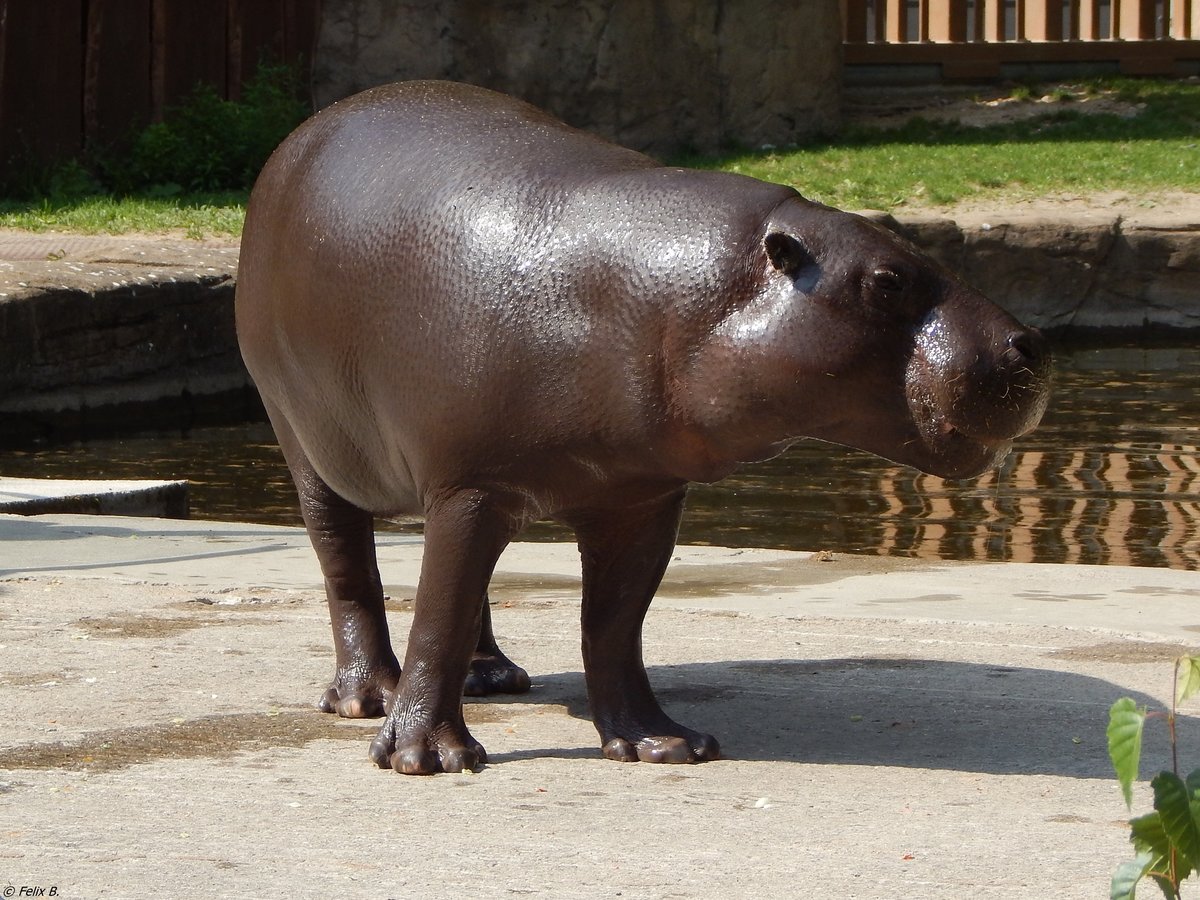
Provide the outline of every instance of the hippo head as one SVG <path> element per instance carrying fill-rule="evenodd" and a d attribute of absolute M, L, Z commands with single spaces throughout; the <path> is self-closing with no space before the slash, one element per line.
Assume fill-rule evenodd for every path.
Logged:
<path fill-rule="evenodd" d="M 746 276 L 757 288 L 741 293 L 751 299 L 726 312 L 702 347 L 691 355 L 686 390 L 693 423 L 709 437 L 709 460 L 749 461 L 773 456 L 800 437 L 815 438 L 864 450 L 945 478 L 972 477 L 1003 461 L 1014 439 L 1035 428 L 1047 405 L 1051 364 L 1047 342 L 1040 333 L 1021 324 L 904 239 L 869 220 L 794 197 L 773 210 Z"/>

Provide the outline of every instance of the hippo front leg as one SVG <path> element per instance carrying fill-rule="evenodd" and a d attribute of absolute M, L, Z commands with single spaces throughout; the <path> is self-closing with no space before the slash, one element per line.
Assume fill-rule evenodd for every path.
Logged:
<path fill-rule="evenodd" d="M 676 539 L 685 491 L 681 489 L 637 507 L 589 514 L 575 523 L 583 564 L 582 647 L 589 700 L 605 757 L 613 760 L 678 763 L 709 761 L 719 757 L 719 747 L 714 737 L 679 725 L 663 712 L 652 692 L 641 655 L 641 636 L 644 617 L 669 561 Z"/>
<path fill-rule="evenodd" d="M 519 516 L 507 511 L 496 498 L 477 490 L 463 490 L 442 496 L 426 510 L 425 547 L 404 666 L 387 718 L 369 750 L 376 765 L 405 774 L 470 771 L 486 761 L 485 749 L 470 735 L 463 718 L 461 700 L 467 676 L 480 639 L 483 599 L 496 562 L 519 522 Z"/>

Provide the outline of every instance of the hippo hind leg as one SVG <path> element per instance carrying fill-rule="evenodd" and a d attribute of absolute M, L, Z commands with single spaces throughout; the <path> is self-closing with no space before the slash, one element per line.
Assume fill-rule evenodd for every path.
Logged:
<path fill-rule="evenodd" d="M 302 515 L 323 574 L 335 645 L 335 672 L 332 682 L 317 703 L 319 709 L 351 719 L 382 716 L 402 672 L 391 645 L 384 607 L 384 594 L 376 560 L 373 516 L 339 496 L 318 476 L 283 417 L 269 409 L 271 419 L 299 494 Z"/>
<path fill-rule="evenodd" d="M 632 509 L 594 512 L 578 517 L 574 523 L 583 562 L 582 632 L 584 665 L 589 700 L 605 757 L 615 760 L 674 763 L 702 762 L 719 758 L 717 739 L 675 723 L 660 707 L 651 689 L 641 654 L 642 622 L 674 549 L 685 491 L 681 489 Z"/>
<path fill-rule="evenodd" d="M 528 692 L 531 684 L 528 673 L 509 659 L 498 646 L 493 631 L 489 600 L 485 593 L 482 601 L 480 635 L 463 691 L 465 696 L 483 696 L 502 693 L 517 694 Z"/>

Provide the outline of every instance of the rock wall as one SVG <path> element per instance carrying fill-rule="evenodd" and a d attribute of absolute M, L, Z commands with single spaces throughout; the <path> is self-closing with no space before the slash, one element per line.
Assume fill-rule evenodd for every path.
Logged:
<path fill-rule="evenodd" d="M 105 283 L 61 285 L 30 290 L 0 303 L 0 395 L 0 442 L 83 436 L 118 429 L 132 422 L 144 430 L 150 422 L 165 429 L 190 427 L 198 419 L 230 418 L 238 405 L 252 409 L 256 401 L 236 343 L 233 309 L 233 281 L 230 275 L 206 276 L 182 271 L 158 275 L 164 280 L 138 284 Z"/>
<path fill-rule="evenodd" d="M 314 68 L 314 92 L 319 107 L 380 82 L 423 78 L 443 78 L 474 83 L 522 97 L 573 124 L 640 150 L 662 154 L 691 150 L 712 152 L 731 146 L 785 145 L 836 128 L 840 103 L 841 42 L 839 0 L 650 0 L 623 3 L 595 0 L 325 0 Z"/>
<path fill-rule="evenodd" d="M 1040 213 L 1008 215 L 998 219 L 995 213 L 971 213 L 951 219 L 930 214 L 900 217 L 895 227 L 1020 319 L 1066 337 L 1090 331 L 1156 332 L 1200 329 L 1200 222 L 1193 216 L 1149 213 L 1139 216 L 1083 214 L 1050 218 Z"/>

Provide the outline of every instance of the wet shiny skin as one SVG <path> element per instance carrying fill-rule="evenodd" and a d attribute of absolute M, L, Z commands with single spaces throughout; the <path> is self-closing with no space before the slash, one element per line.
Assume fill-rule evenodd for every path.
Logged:
<path fill-rule="evenodd" d="M 305 521 L 325 575 L 337 655 L 335 677 L 321 707 L 348 716 L 388 710 L 370 754 L 379 765 L 414 774 L 473 768 L 485 759 L 461 718 L 463 685 L 523 690 L 529 679 L 497 650 L 484 609 L 492 567 L 507 543 L 534 519 L 552 517 L 575 529 L 584 565 L 583 646 L 589 698 L 605 754 L 615 759 L 681 762 L 716 758 L 717 741 L 672 722 L 655 700 L 639 656 L 641 624 L 673 547 L 688 481 L 716 481 L 744 462 L 768 458 L 804 436 L 855 446 L 943 476 L 973 475 L 1002 458 L 1012 438 L 1034 427 L 1045 408 L 1050 362 L 1044 342 L 901 239 L 865 220 L 806 201 L 794 191 L 743 177 L 670 168 L 570 128 L 511 98 L 458 84 L 418 82 L 374 89 L 325 109 L 284 142 L 260 176 L 248 207 L 237 293 L 238 336 L 300 493 Z M 373 515 L 422 513 L 427 545 L 402 675 L 390 647 L 372 538 Z"/>

